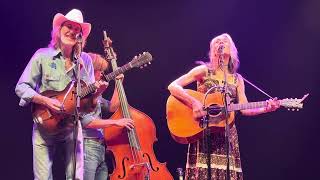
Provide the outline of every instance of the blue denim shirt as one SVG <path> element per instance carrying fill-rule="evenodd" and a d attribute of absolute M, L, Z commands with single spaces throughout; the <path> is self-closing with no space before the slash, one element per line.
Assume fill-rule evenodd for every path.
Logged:
<path fill-rule="evenodd" d="M 83 117 L 81 121 L 81 122 L 83 129 L 83 137 L 86 138 L 103 138 L 103 129 L 87 128 L 84 127 L 89 124 L 93 120 L 99 118 L 97 119 L 102 119 L 102 112 L 105 113 L 109 112 L 110 105 L 110 101 L 109 101 L 105 99 L 100 96 L 97 102 L 97 105 L 94 111 L 94 112 L 91 113 L 84 116 Z"/>
<path fill-rule="evenodd" d="M 42 48 L 36 51 L 35 53 L 24 70 L 16 86 L 15 91 L 20 99 L 19 106 L 26 106 L 30 103 L 32 99 L 36 94 L 41 93 L 48 90 L 60 91 L 64 90 L 71 81 L 74 80 L 74 70 L 75 64 L 68 70 L 65 69 L 65 60 L 60 50 L 49 47 L 47 48 Z M 79 60 L 82 67 L 80 71 L 80 78 L 84 83 L 90 84 L 95 82 L 94 73 L 91 57 L 86 53 L 82 52 Z M 85 116 L 89 113 L 83 113 L 79 116 Z M 34 119 L 34 123 L 38 121 Z"/>
<path fill-rule="evenodd" d="M 24 106 L 28 105 L 31 101 L 34 95 L 48 90 L 61 91 L 65 89 L 68 84 L 72 81 L 74 73 L 72 69 L 67 71 L 65 68 L 65 60 L 62 55 L 60 50 L 49 47 L 47 48 L 42 48 L 36 51 L 23 72 L 16 86 L 15 91 L 17 95 L 21 98 L 19 105 Z M 90 57 L 87 53 L 81 52 L 80 62 L 82 65 L 80 72 L 80 77 L 85 83 L 90 84 L 95 82 L 93 66 Z"/>

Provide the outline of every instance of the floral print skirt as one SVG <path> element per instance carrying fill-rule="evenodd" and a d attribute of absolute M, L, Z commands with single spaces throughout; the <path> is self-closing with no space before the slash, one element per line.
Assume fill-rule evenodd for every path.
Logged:
<path fill-rule="evenodd" d="M 225 132 L 212 132 L 205 135 L 197 141 L 189 145 L 188 149 L 186 169 L 185 178 L 187 180 L 209 180 L 207 179 L 216 180 L 225 180 L 227 167 L 226 145 Z M 240 158 L 239 147 L 237 131 L 234 124 L 230 129 L 229 163 L 230 175 L 231 180 L 243 180 L 243 175 L 241 167 L 241 162 Z M 208 167 L 210 167 L 211 176 L 212 177 L 208 178 Z M 207 149 L 209 149 L 209 153 L 207 153 Z M 206 139 L 211 139 L 207 142 Z"/>

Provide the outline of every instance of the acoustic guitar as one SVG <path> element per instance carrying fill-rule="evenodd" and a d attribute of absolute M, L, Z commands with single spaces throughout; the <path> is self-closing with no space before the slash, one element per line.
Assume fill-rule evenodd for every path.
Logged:
<path fill-rule="evenodd" d="M 182 144 L 186 144 L 194 142 L 202 136 L 202 132 L 205 128 L 206 123 L 201 119 L 197 119 L 193 118 L 193 112 L 192 108 L 188 106 L 183 102 L 171 95 L 168 99 L 166 104 L 167 124 L 170 132 L 172 136 L 175 141 Z M 207 96 L 204 104 L 204 108 L 207 109 L 208 115 L 208 121 L 209 127 L 211 131 L 223 131 L 226 125 L 226 119 L 231 127 L 234 122 L 235 111 L 247 109 L 259 108 L 268 106 L 266 101 L 255 102 L 251 102 L 243 104 L 232 104 L 232 103 L 228 105 L 228 117 L 224 117 L 224 106 L 223 95 L 219 92 L 215 92 Z M 302 102 L 308 95 L 307 93 L 303 98 L 299 99 L 295 98 L 296 99 L 285 99 L 279 100 L 280 105 L 291 110 L 300 110 L 303 106 Z M 187 89 L 186 91 L 188 94 L 201 102 L 204 102 L 205 96 L 204 94 L 196 91 Z"/>
<path fill-rule="evenodd" d="M 55 91 L 49 90 L 40 94 L 50 98 L 54 98 L 60 101 L 62 105 L 62 111 L 58 113 L 52 111 L 46 106 L 34 103 L 32 106 L 32 115 L 35 122 L 39 124 L 47 133 L 52 134 L 56 132 L 63 124 L 62 119 L 73 118 L 75 110 L 76 104 L 76 87 L 75 82 L 70 82 L 67 86 L 63 91 Z M 144 53 L 134 57 L 130 62 L 124 65 L 111 73 L 107 74 L 108 75 L 103 74 L 104 80 L 108 82 L 112 80 L 117 76 L 135 67 L 143 67 L 146 63 L 150 63 L 152 59 L 152 55 L 148 52 L 144 52 Z M 94 98 L 98 98 L 92 94 L 97 90 L 94 83 L 86 85 L 83 81 L 81 85 L 80 104 L 80 112 L 83 113 L 92 111 L 95 106 L 96 106 Z"/>

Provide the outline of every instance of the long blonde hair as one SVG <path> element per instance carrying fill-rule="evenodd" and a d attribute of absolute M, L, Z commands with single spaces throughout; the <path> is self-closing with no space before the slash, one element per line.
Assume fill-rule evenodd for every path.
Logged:
<path fill-rule="evenodd" d="M 214 57 L 216 55 L 213 50 L 215 42 L 222 36 L 224 36 L 228 38 L 230 42 L 230 58 L 229 62 L 228 67 L 229 72 L 233 74 L 234 73 L 236 73 L 239 67 L 240 63 L 238 55 L 238 51 L 236 47 L 234 42 L 229 34 L 225 33 L 222 34 L 213 38 L 210 43 L 210 49 L 209 54 L 210 62 L 213 62 L 214 60 L 213 56 Z"/>

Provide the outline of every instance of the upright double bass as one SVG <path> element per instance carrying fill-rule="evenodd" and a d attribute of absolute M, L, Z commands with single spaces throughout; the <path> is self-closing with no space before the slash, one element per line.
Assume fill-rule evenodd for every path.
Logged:
<path fill-rule="evenodd" d="M 153 151 L 153 143 L 157 140 L 156 135 L 156 128 L 151 118 L 144 113 L 128 105 L 127 99 L 125 93 L 121 80 L 116 80 L 116 86 L 119 96 L 120 104 L 120 108 L 112 115 L 111 119 L 131 118 L 134 122 L 135 127 L 131 130 L 121 127 L 108 127 L 104 129 L 104 136 L 107 145 L 107 149 L 113 152 L 115 164 L 114 170 L 110 177 L 111 180 L 173 180 L 172 176 L 168 170 L 165 163 L 158 162 Z M 117 70 L 117 64 L 115 54 L 109 42 L 105 30 L 104 32 L 104 42 L 103 40 L 105 56 L 111 61 L 111 63 L 113 70 Z"/>

